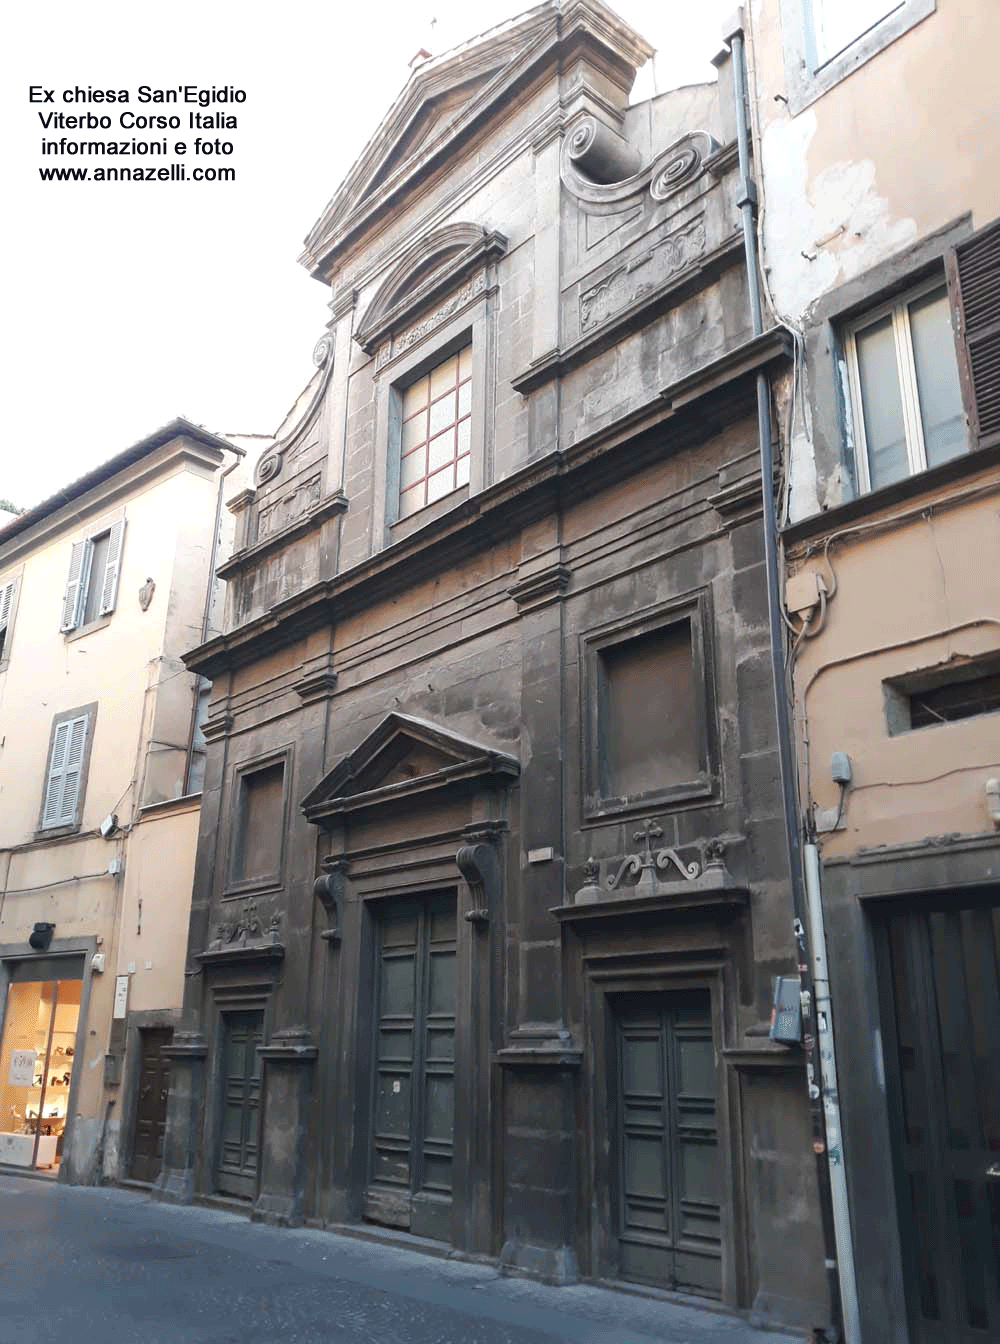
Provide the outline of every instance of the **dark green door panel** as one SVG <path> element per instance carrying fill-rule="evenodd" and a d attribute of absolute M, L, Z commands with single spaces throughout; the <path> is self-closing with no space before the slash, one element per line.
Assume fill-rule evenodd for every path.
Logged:
<path fill-rule="evenodd" d="M 720 1194 L 714 1050 L 708 991 L 672 995 L 624 995 L 616 1002 L 617 1044 L 618 1249 L 620 1274 L 626 1279 L 717 1297 L 721 1287 Z"/>
<path fill-rule="evenodd" d="M 222 1083 L 222 1107 L 216 1187 L 220 1192 L 251 1199 L 255 1194 L 259 1153 L 261 1081 L 261 1062 L 256 1048 L 263 1042 L 263 1013 L 259 1011 L 226 1013 L 223 1017 Z"/>
<path fill-rule="evenodd" d="M 438 896 L 387 905 L 379 924 L 372 1122 L 366 1214 L 372 1220 L 410 1229 L 416 1235 L 450 1240 L 455 1085 L 454 1066 L 456 944 L 456 909 L 454 896 Z"/>

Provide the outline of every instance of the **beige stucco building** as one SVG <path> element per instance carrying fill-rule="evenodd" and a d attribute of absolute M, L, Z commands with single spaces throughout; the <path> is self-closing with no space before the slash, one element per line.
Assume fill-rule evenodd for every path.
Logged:
<path fill-rule="evenodd" d="M 763 274 L 773 315 L 793 333 L 798 357 L 781 405 L 788 614 L 804 825 L 819 851 L 840 1083 L 846 1169 L 863 1340 L 978 1342 L 1000 1335 L 1000 1068 L 996 1032 L 1000 1017 L 1000 536 L 1000 157 L 992 60 L 1000 33 L 1000 6 L 962 0 L 752 0 L 744 15 L 757 146 Z"/>
<path fill-rule="evenodd" d="M 156 1176 L 162 1127 L 158 1109 L 167 1084 L 160 1053 L 180 1004 L 204 753 L 201 726 L 208 686 L 185 670 L 179 654 L 217 628 L 215 566 L 231 546 L 231 516 L 220 506 L 223 490 L 239 488 L 244 451 L 183 420 L 175 420 L 11 522 L 0 531 L 0 846 L 0 1163 L 37 1167 L 73 1181 Z"/>

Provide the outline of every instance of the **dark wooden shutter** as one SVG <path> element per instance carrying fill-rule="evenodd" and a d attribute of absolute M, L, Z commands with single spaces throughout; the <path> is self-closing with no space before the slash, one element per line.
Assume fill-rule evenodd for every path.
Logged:
<path fill-rule="evenodd" d="M 984 448 L 1000 442 L 1000 220 L 996 220 L 957 246 L 948 258 L 948 282 L 956 318 L 956 334 L 961 382 L 970 428 L 972 448 Z"/>

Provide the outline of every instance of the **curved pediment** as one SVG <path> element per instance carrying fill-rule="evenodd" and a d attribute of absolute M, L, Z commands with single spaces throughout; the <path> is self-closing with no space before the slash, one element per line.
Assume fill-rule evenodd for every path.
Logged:
<path fill-rule="evenodd" d="M 406 252 L 382 284 L 356 329 L 354 337 L 367 353 L 371 354 L 388 334 L 416 317 L 425 306 L 506 251 L 507 241 L 502 234 L 471 223 L 454 223 L 437 230 L 414 243 Z"/>
<path fill-rule="evenodd" d="M 351 752 L 344 757 L 302 801 L 302 810 L 308 820 L 316 825 L 351 812 L 400 802 L 434 791 L 476 781 L 513 782 L 521 769 L 516 757 L 417 717 L 392 712 Z"/>

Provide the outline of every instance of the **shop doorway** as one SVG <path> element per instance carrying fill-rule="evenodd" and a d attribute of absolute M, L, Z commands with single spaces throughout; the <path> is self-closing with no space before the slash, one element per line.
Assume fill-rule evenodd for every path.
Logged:
<path fill-rule="evenodd" d="M 719 1298 L 721 1289 L 721 1219 L 715 1064 L 709 991 L 694 991 L 672 994 L 624 995 L 614 1001 L 617 1039 L 616 1063 L 617 1231 L 619 1274 L 627 1280 Z"/>
<path fill-rule="evenodd" d="M 451 1241 L 452 1179 L 454 1137 L 456 972 L 456 901 L 452 894 L 391 903 L 379 919 L 377 938 L 376 1010 L 368 1188 L 366 1195 L 366 1216 L 371 1220 L 407 1229 L 416 1235 Z"/>
<path fill-rule="evenodd" d="M 222 1109 L 220 1143 L 215 1186 L 219 1192 L 246 1199 L 255 1197 L 258 1171 L 261 1091 L 261 1062 L 257 1047 L 263 1044 L 264 1011 L 225 1012 L 222 1017 L 223 1044 L 222 1057 Z"/>
<path fill-rule="evenodd" d="M 0 1050 L 0 1163 L 57 1172 L 62 1156 L 75 1063 L 82 988 L 82 979 L 27 979 L 31 967 L 18 967 L 19 975 L 9 987 Z"/>
<path fill-rule="evenodd" d="M 1000 1337 L 1000 1005 L 1000 905 L 957 908 L 950 892 L 946 908 L 892 914 L 877 927 L 887 1081 L 895 1151 L 897 1200 L 914 1344 L 986 1344 Z"/>
<path fill-rule="evenodd" d="M 161 1169 L 169 1087 L 169 1062 L 163 1054 L 164 1047 L 169 1045 L 173 1035 L 172 1028 L 148 1028 L 140 1030 L 140 1059 L 134 1142 L 130 1174 L 132 1179 L 150 1184 L 155 1181 Z"/>

